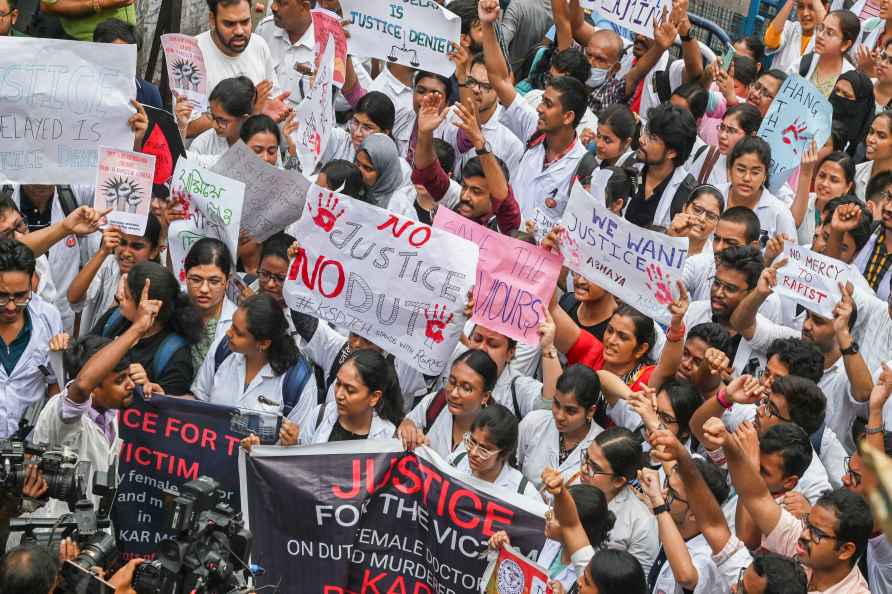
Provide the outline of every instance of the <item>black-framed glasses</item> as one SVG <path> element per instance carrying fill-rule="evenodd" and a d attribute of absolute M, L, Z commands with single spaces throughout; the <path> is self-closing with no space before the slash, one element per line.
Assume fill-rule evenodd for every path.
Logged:
<path fill-rule="evenodd" d="M 720 217 L 720 215 L 706 209 L 695 203 L 690 204 L 691 211 L 696 217 L 704 218 L 711 223 L 717 223 Z"/>
<path fill-rule="evenodd" d="M 598 475 L 611 476 L 615 476 L 615 473 L 607 472 L 591 459 L 587 451 L 583 451 L 581 456 L 580 471 L 585 477 L 593 477 Z"/>
<path fill-rule="evenodd" d="M 774 417 L 784 422 L 794 422 L 789 418 L 783 417 L 777 407 L 768 397 L 764 397 L 759 403 L 759 407 L 765 411 L 765 416 L 768 418 Z"/>
<path fill-rule="evenodd" d="M 667 413 L 657 410 L 656 415 L 663 429 L 668 428 L 668 426 L 679 423 L 677 419 Z"/>
<path fill-rule="evenodd" d="M 674 501 L 678 501 L 686 505 L 690 505 L 688 501 L 680 497 L 676 491 L 670 486 L 669 481 L 669 476 L 667 475 L 664 481 L 663 486 L 667 493 L 665 506 L 669 507 Z"/>
<path fill-rule="evenodd" d="M 775 98 L 775 94 L 771 93 L 762 83 L 757 81 L 752 86 L 752 91 L 757 94 L 764 98 L 771 99 Z"/>
<path fill-rule="evenodd" d="M 29 291 L 11 294 L 7 293 L 0 293 L 0 307 L 5 307 L 11 300 L 17 308 L 22 309 L 26 307 L 32 298 L 32 291 L 28 290 Z"/>
<path fill-rule="evenodd" d="M 227 281 L 218 277 L 205 278 L 195 275 L 188 275 L 186 278 L 187 283 L 191 286 L 199 288 L 206 283 L 209 289 L 221 289 Z"/>
<path fill-rule="evenodd" d="M 722 290 L 725 294 L 730 296 L 735 295 L 740 292 L 745 290 L 745 288 L 738 287 L 738 286 L 726 283 L 720 280 L 715 276 L 712 281 L 713 288 L 717 291 Z"/>
<path fill-rule="evenodd" d="M 803 517 L 804 532 L 806 529 L 810 535 L 810 539 L 814 544 L 819 545 L 822 540 L 825 539 L 839 540 L 837 536 L 828 533 L 816 527 L 808 521 L 808 517 Z"/>
<path fill-rule="evenodd" d="M 465 83 L 467 87 L 477 87 L 480 91 L 484 92 L 488 92 L 493 90 L 493 85 L 489 83 L 486 83 L 479 81 L 472 77 L 467 77 Z"/>
<path fill-rule="evenodd" d="M 852 457 L 850 456 L 844 458 L 844 467 L 845 475 L 849 476 L 852 483 L 856 486 L 860 485 L 863 479 L 862 473 L 855 471 L 851 468 L 851 463 Z"/>
<path fill-rule="evenodd" d="M 276 274 L 266 270 L 261 267 L 258 271 L 258 275 L 262 282 L 273 282 L 279 285 L 283 285 L 286 279 L 286 275 L 282 274 Z"/>

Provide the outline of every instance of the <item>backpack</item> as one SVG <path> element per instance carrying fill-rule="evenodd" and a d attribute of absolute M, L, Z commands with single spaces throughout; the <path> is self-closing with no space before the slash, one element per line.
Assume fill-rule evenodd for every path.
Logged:
<path fill-rule="evenodd" d="M 692 175 L 687 174 L 678 187 L 672 200 L 670 207 L 670 221 L 677 214 L 682 211 L 688 198 L 698 184 L 696 179 Z"/>
<path fill-rule="evenodd" d="M 803 77 L 807 77 L 809 71 L 811 67 L 814 60 L 815 54 L 814 52 L 810 52 L 801 57 L 798 74 Z"/>
<path fill-rule="evenodd" d="M 657 71 L 654 75 L 653 79 L 654 83 L 654 88 L 661 104 L 671 100 L 672 92 L 668 69 L 665 70 Z"/>
<path fill-rule="evenodd" d="M 283 413 L 286 418 L 299 401 L 303 390 L 313 373 L 312 365 L 301 355 L 295 364 L 285 372 L 282 390 L 283 394 Z M 224 361 L 232 352 L 228 336 L 227 335 L 219 342 L 214 354 L 214 370 L 217 371 Z"/>
<path fill-rule="evenodd" d="M 818 456 L 820 456 L 821 452 L 822 441 L 826 425 L 822 425 L 819 429 L 809 436 L 809 439 L 813 448 Z"/>
<path fill-rule="evenodd" d="M 517 492 L 518 494 L 523 495 L 528 484 L 530 482 L 524 475 L 518 485 Z M 458 454 L 451 465 L 456 466 L 469 454 L 465 451 Z"/>
<path fill-rule="evenodd" d="M 153 357 L 151 373 L 153 378 L 157 378 L 161 376 L 170 360 L 175 353 L 182 348 L 188 346 L 188 341 L 183 337 L 175 333 L 171 333 L 163 339 Z M 115 308 L 104 324 L 101 333 L 103 337 L 111 338 L 113 333 L 114 328 L 124 320 L 119 308 Z"/>
<path fill-rule="evenodd" d="M 425 413 L 425 424 L 422 433 L 427 434 L 439 415 L 445 409 L 447 402 L 446 389 L 441 389 L 436 394 Z M 521 412 L 516 390 L 516 382 L 521 376 L 518 375 L 511 380 L 510 387 L 512 398 L 514 413 L 518 420 L 522 418 Z"/>

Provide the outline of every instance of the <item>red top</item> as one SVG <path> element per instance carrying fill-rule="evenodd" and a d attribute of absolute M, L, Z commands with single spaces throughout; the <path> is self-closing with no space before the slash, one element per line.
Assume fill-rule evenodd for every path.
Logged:
<path fill-rule="evenodd" d="M 581 329 L 579 336 L 566 355 L 568 364 L 580 363 L 597 371 L 602 369 L 604 364 L 603 343 L 588 331 Z M 647 384 L 655 368 L 654 364 L 640 367 L 628 383 L 629 387 L 634 391 L 642 391 Z"/>

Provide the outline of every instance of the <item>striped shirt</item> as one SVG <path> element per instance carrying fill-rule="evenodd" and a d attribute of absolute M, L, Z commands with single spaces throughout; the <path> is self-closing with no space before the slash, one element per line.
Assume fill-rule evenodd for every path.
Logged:
<path fill-rule="evenodd" d="M 870 285 L 874 290 L 878 290 L 878 286 L 892 265 L 892 253 L 888 252 L 885 246 L 885 229 L 881 229 L 878 233 L 864 273 L 865 278 Z"/>

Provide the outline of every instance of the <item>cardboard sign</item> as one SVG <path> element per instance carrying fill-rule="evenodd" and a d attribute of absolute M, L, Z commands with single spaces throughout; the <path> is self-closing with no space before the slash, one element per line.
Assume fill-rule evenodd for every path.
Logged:
<path fill-rule="evenodd" d="M 449 77 L 454 73 L 455 67 L 448 57 L 452 49 L 452 43 L 459 43 L 461 30 L 460 18 L 441 6 L 434 0 L 393 1 L 341 0 L 341 6 L 345 17 L 353 22 L 348 28 L 350 55 L 382 59 Z"/>
<path fill-rule="evenodd" d="M 307 94 L 297 108 L 295 115 L 298 126 L 293 135 L 302 172 L 310 176 L 316 171 L 321 155 L 328 145 L 335 122 L 334 104 L 332 100 L 332 79 L 334 71 L 334 55 L 336 43 L 329 39 L 312 84 Z"/>
<path fill-rule="evenodd" d="M 831 106 L 818 89 L 801 76 L 793 74 L 787 77 L 768 109 L 759 129 L 758 136 L 764 139 L 770 146 L 772 159 L 769 172 L 769 189 L 773 192 L 777 192 L 787 179 L 799 166 L 803 155 L 813 140 L 819 148 L 825 144 L 830 135 L 833 111 Z"/>
<path fill-rule="evenodd" d="M 820 316 L 827 319 L 833 319 L 833 310 L 842 297 L 837 283 L 844 285 L 852 279 L 852 272 L 850 266 L 838 260 L 820 254 L 789 241 L 785 241 L 783 252 L 778 258 L 787 258 L 787 263 L 777 271 L 777 283 L 773 291 L 783 298 L 788 298 Z"/>
<path fill-rule="evenodd" d="M 659 19 L 663 9 L 671 10 L 671 0 L 586 0 L 580 5 L 585 9 L 591 10 L 593 17 L 597 16 L 599 20 L 606 20 L 621 28 L 653 39 L 654 33 L 654 25 Z"/>
<path fill-rule="evenodd" d="M 671 237 L 639 227 L 610 212 L 605 205 L 604 189 L 611 173 L 607 171 L 599 171 L 591 186 L 595 195 L 587 193 L 578 181 L 574 185 L 569 202 L 562 219 L 566 232 L 560 243 L 566 266 L 625 302 L 645 315 L 664 325 L 669 324 L 672 319 L 667 307 L 672 302 L 677 291 L 675 283 L 683 278 L 683 270 L 688 248 L 688 238 Z"/>
<path fill-rule="evenodd" d="M 318 71 L 320 64 L 325 63 L 323 56 L 328 47 L 329 43 L 334 42 L 334 52 L 333 57 L 334 63 L 332 80 L 339 89 L 344 84 L 346 75 L 347 41 L 339 15 L 330 11 L 320 8 L 311 10 L 313 21 L 315 41 L 316 68 Z"/>
<path fill-rule="evenodd" d="M 238 246 L 239 231 L 244 201 L 245 185 L 241 182 L 233 180 L 203 168 L 185 158 L 178 160 L 172 183 L 171 194 L 174 200 L 184 205 L 190 218 L 172 222 L 169 231 L 169 246 L 174 273 L 181 283 L 185 282 L 184 260 L 192 245 L 202 238 L 211 237 L 223 241 L 229 249 L 234 264 Z"/>
<path fill-rule="evenodd" d="M 371 341 L 426 375 L 439 375 L 446 366 L 460 337 L 464 320 L 463 310 L 467 294 L 474 282 L 479 250 L 475 244 L 444 231 L 314 185 L 309 191 L 304 213 L 297 226 L 296 234 L 300 239 L 301 249 L 292 263 L 282 292 L 290 308 L 345 328 Z"/>
<path fill-rule="evenodd" d="M 136 46 L 49 39 L 2 36 L 0 40 L 0 171 L 9 182 L 32 184 L 94 184 L 101 146 L 131 151 L 134 137 L 127 121 L 135 111 L 128 101 L 136 97 Z"/>
<path fill-rule="evenodd" d="M 178 94 L 184 96 L 192 105 L 192 112 L 200 114 L 207 110 L 207 72 L 203 56 L 195 37 L 176 33 L 161 35 L 161 42 L 165 56 L 168 76 L 172 89 Z"/>
<path fill-rule="evenodd" d="M 125 233 L 140 236 L 144 235 L 151 204 L 153 181 L 155 170 L 155 156 L 129 151 L 100 147 L 95 181 L 94 208 L 101 210 L 109 208 L 114 209 L 106 217 L 108 224 L 118 227 Z"/>
<path fill-rule="evenodd" d="M 475 284 L 475 303 L 472 321 L 526 344 L 538 344 L 538 326 L 543 321 L 542 308 L 547 307 L 555 288 L 562 265 L 562 257 L 532 244 L 502 235 L 461 216 L 448 208 L 442 207 L 437 209 L 433 227 L 443 229 L 476 244 L 480 249 Z"/>
<path fill-rule="evenodd" d="M 528 559 L 519 551 L 508 545 L 499 550 L 497 557 L 491 562 L 483 576 L 485 587 L 484 594 L 551 594 L 552 590 L 548 585 L 549 578 L 546 570 Z"/>

